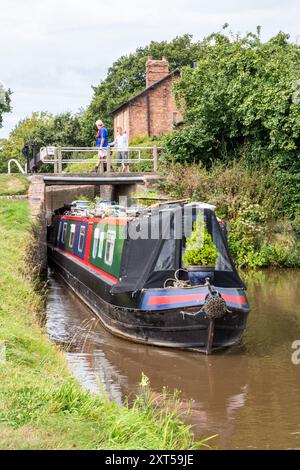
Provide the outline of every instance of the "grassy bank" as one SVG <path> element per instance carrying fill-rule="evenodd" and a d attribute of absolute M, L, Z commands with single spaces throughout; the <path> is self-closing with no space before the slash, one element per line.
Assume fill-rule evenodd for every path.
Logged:
<path fill-rule="evenodd" d="M 21 175 L 14 175 L 0 174 L 0 196 L 13 195 L 21 195 L 26 194 L 29 184 L 27 178 Z"/>
<path fill-rule="evenodd" d="M 35 289 L 34 284 L 28 273 L 26 263 L 26 252 L 32 229 L 27 201 L 1 200 L 0 205 L 0 342 L 2 351 L 0 373 L 0 449 L 189 449 L 196 446 L 188 426 L 184 425 L 177 415 L 177 405 L 166 398 L 158 404 L 152 400 L 150 391 L 142 393 L 131 406 L 119 406 L 83 391 L 80 385 L 68 372 L 63 353 L 47 339 L 46 333 L 39 324 L 39 319 L 44 307 L 42 299 Z"/>

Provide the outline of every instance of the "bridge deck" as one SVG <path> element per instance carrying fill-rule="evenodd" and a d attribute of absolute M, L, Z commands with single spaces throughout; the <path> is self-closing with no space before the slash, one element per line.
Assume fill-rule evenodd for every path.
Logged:
<path fill-rule="evenodd" d="M 41 175 L 46 186 L 61 185 L 120 185 L 143 184 L 160 179 L 160 178 L 157 174 L 149 173 L 106 173 L 104 174 L 53 174 Z"/>

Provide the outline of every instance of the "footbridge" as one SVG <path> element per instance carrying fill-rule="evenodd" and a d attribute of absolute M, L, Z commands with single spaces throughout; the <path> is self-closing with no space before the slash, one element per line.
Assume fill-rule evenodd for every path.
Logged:
<path fill-rule="evenodd" d="M 75 199 L 84 198 L 92 199 L 95 197 L 101 197 L 102 199 L 119 201 L 123 198 L 129 197 L 133 193 L 141 193 L 147 188 L 151 189 L 162 179 L 155 173 L 115 173 L 111 172 L 97 175 L 93 174 L 39 174 L 27 175 L 30 182 L 29 193 L 29 200 L 34 214 L 44 213 L 49 221 L 54 210 L 62 206 L 71 202 Z"/>
<path fill-rule="evenodd" d="M 91 172 L 95 165 L 98 149 L 94 147 L 60 147 L 50 146 L 42 148 L 37 152 L 33 148 L 30 155 L 28 144 L 23 153 L 27 158 L 25 168 L 16 160 L 9 160 L 8 165 L 8 173 L 11 173 L 13 165 L 30 179 L 29 200 L 35 213 L 46 212 L 48 219 L 54 210 L 81 197 L 92 199 L 97 196 L 103 199 L 117 201 L 136 192 L 142 193 L 144 189 L 152 187 L 159 181 L 158 168 L 161 148 L 156 146 L 150 147 L 129 147 L 122 152 L 124 154 L 121 159 L 119 149 L 112 147 L 108 147 L 106 156 L 100 159 L 99 173 Z M 103 172 L 105 166 L 107 171 Z M 53 174 L 48 172 L 53 170 Z"/>

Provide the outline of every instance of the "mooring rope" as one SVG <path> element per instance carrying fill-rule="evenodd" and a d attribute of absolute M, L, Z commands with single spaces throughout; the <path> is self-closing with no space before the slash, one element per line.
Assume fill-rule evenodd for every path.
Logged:
<path fill-rule="evenodd" d="M 187 270 L 182 268 L 180 268 L 175 271 L 174 278 L 169 278 L 165 280 L 164 284 L 164 288 L 175 288 L 173 287 L 180 288 L 185 288 L 185 289 L 194 287 L 193 285 L 192 287 L 189 280 L 178 279 L 180 278 L 178 276 L 180 271 L 187 273 Z M 171 285 L 167 285 L 167 283 L 172 283 Z"/>

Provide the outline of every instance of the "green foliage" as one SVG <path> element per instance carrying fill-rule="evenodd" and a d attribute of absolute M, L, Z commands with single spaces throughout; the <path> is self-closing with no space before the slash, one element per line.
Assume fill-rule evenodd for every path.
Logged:
<path fill-rule="evenodd" d="M 66 173 L 81 174 L 90 173 L 95 167 L 96 162 L 97 158 L 97 155 L 93 155 L 91 154 L 90 153 L 88 157 L 86 153 L 83 158 L 88 158 L 89 160 L 95 160 L 95 162 L 93 163 L 86 162 L 82 163 L 71 163 L 67 165 L 64 169 L 65 174 Z"/>
<path fill-rule="evenodd" d="M 300 241 L 300 210 L 299 213 L 297 213 L 295 218 L 294 219 L 292 223 L 292 227 L 295 233 L 297 240 Z"/>
<path fill-rule="evenodd" d="M 229 234 L 228 239 L 231 252 L 238 266 L 243 267 L 284 266 L 300 266 L 300 216 L 296 214 L 294 220 L 290 221 L 282 212 L 282 199 L 284 193 L 278 193 L 277 176 L 272 170 L 250 169 L 242 161 L 225 164 L 217 161 L 209 170 L 200 164 L 186 165 L 179 164 L 167 165 L 161 170 L 164 177 L 160 184 L 160 188 L 171 196 L 177 198 L 190 198 L 195 201 L 204 201 L 216 205 L 218 215 L 227 222 Z"/>
<path fill-rule="evenodd" d="M 130 198 L 134 206 L 135 205 L 143 206 L 147 207 L 150 206 L 156 202 L 159 198 L 157 191 L 153 191 L 146 189 L 142 192 L 134 192 L 130 194 Z"/>
<path fill-rule="evenodd" d="M 211 236 L 208 232 L 202 215 L 199 214 L 194 224 L 191 236 L 187 239 L 186 244 L 186 249 L 183 258 L 183 260 L 186 266 L 214 266 L 218 256 L 218 253 L 216 247 L 213 242 Z"/>
<path fill-rule="evenodd" d="M 274 173 L 274 183 L 276 190 L 277 194 L 280 194 L 280 206 L 279 208 L 282 214 L 286 215 L 291 221 L 300 217 L 300 166 L 294 173 L 291 165 L 287 171 L 281 167 L 278 167 L 275 163 L 270 166 Z"/>
<path fill-rule="evenodd" d="M 1 154 L 0 172 L 7 172 L 7 163 L 9 159 L 14 158 L 18 160 L 24 165 L 25 159 L 22 154 L 22 149 L 25 143 L 35 143 L 37 149 L 45 145 L 79 146 L 86 145 L 81 136 L 80 117 L 76 115 L 74 116 L 68 112 L 57 115 L 53 115 L 46 112 L 38 113 L 34 112 L 31 116 L 20 121 L 16 127 L 11 133 L 9 138 L 3 141 L 3 150 Z"/>
<path fill-rule="evenodd" d="M 181 78 L 175 85 L 175 92 L 178 103 L 184 105 L 184 114 L 185 128 L 166 138 L 166 150 L 178 160 L 185 159 L 208 162 L 212 158 L 228 159 L 245 152 L 254 163 L 263 162 L 265 158 L 273 158 L 277 155 L 284 153 L 298 158 L 300 122 L 300 110 L 298 101 L 292 98 L 295 93 L 300 72 L 300 50 L 298 45 L 290 43 L 286 34 L 280 33 L 264 44 L 257 35 L 249 34 L 244 37 L 228 37 L 223 34 L 213 34 L 204 40 L 196 68 L 185 67 L 182 71 Z"/>
<path fill-rule="evenodd" d="M 267 227 L 268 213 L 259 204 L 251 203 L 248 199 L 244 197 L 236 211 L 234 218 L 230 221 L 229 228 L 229 235 L 228 239 L 230 251 L 239 266 L 255 267 L 267 265 L 275 253 L 275 249 L 265 245 L 267 234 Z"/>
<path fill-rule="evenodd" d="M 121 57 L 109 68 L 107 76 L 98 86 L 93 87 L 94 95 L 90 104 L 82 118 L 82 125 L 85 141 L 89 144 L 94 143 L 95 129 L 95 121 L 100 118 L 104 121 L 111 135 L 112 132 L 112 112 L 116 107 L 125 102 L 134 95 L 145 88 L 145 66 L 147 57 L 151 56 L 154 59 L 160 59 L 165 55 L 170 63 L 171 70 L 187 65 L 191 65 L 198 56 L 201 43 L 193 43 L 191 35 L 187 34 L 176 38 L 169 42 L 165 41 L 157 42 L 153 41 L 147 46 L 137 48 L 135 52 L 126 56 Z"/>
<path fill-rule="evenodd" d="M 196 199 L 209 200 L 216 204 L 220 212 L 230 223 L 229 244 L 238 264 L 242 266 L 299 265 L 300 256 L 297 241 L 297 230 L 300 211 L 300 160 L 299 156 L 300 134 L 299 78 L 300 68 L 300 47 L 288 41 L 288 36 L 283 33 L 279 34 L 263 44 L 258 35 L 249 34 L 244 37 L 228 37 L 223 34 L 213 34 L 204 40 L 196 68 L 185 67 L 182 71 L 181 78 L 175 85 L 176 101 L 183 107 L 185 127 L 165 137 L 164 142 L 164 156 L 167 162 L 171 160 L 182 163 L 183 178 L 177 170 L 167 178 L 174 192 L 187 194 Z M 196 166 L 186 167 L 186 163 L 201 162 L 203 167 Z M 243 166 L 229 165 L 234 160 L 241 160 Z M 208 174 L 202 167 L 211 168 Z M 275 232 L 279 224 L 281 233 Z M 289 228 L 288 234 L 284 226 Z"/>
<path fill-rule="evenodd" d="M 5 89 L 0 80 L 0 128 L 2 127 L 3 121 L 3 114 L 11 111 L 11 105 L 10 107 L 11 100 L 10 95 L 11 97 L 11 91 Z"/>
<path fill-rule="evenodd" d="M 142 147 L 153 146 L 155 145 L 160 146 L 161 141 L 160 143 L 161 138 L 156 136 L 150 137 L 146 135 L 142 135 L 138 136 L 133 137 L 135 138 L 130 139 L 129 146 L 137 146 Z"/>

